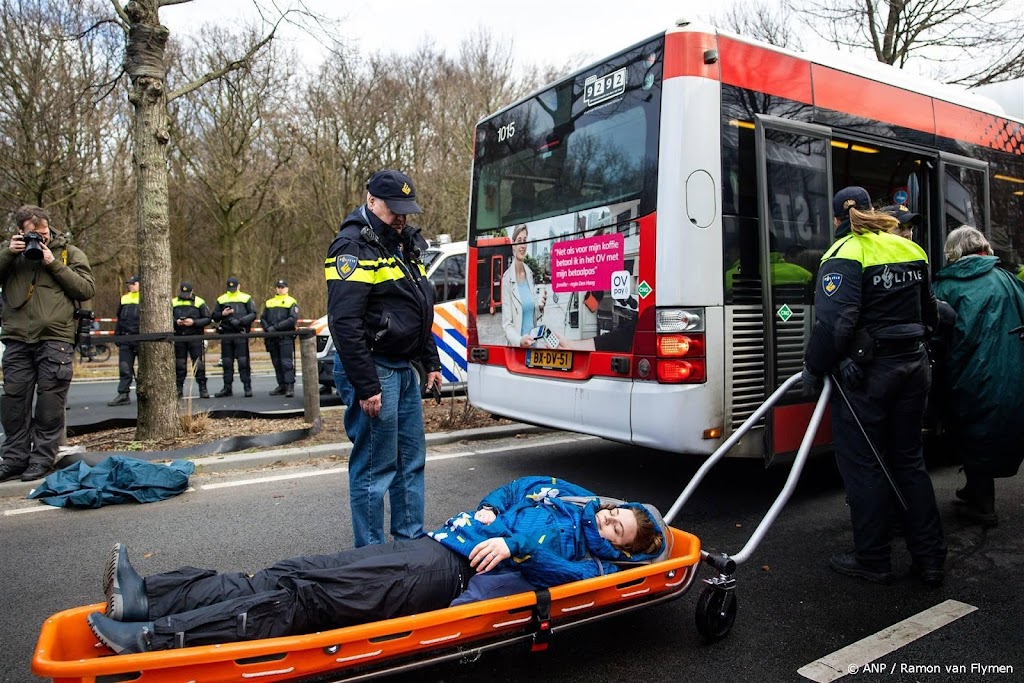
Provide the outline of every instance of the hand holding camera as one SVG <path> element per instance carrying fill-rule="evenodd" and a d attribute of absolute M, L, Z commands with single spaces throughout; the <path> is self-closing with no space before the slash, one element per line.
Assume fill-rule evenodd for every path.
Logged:
<path fill-rule="evenodd" d="M 11 240 L 9 246 L 10 250 L 14 253 L 23 255 L 26 259 L 34 261 L 42 261 L 47 264 L 53 262 L 53 256 L 46 244 L 43 236 L 35 232 L 27 232 L 14 235 Z"/>

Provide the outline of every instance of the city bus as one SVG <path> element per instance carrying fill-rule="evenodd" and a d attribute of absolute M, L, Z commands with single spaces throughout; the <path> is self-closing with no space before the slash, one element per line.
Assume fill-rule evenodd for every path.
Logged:
<path fill-rule="evenodd" d="M 819 261 L 835 237 L 830 198 L 842 186 L 866 187 L 877 205 L 903 205 L 922 218 L 914 239 L 927 250 L 933 274 L 943 265 L 942 248 L 948 231 L 967 223 L 986 233 L 1004 267 L 1016 272 L 1024 258 L 1024 125 L 989 98 L 846 55 L 821 56 L 797 53 L 699 25 L 683 22 L 557 82 L 482 119 L 476 128 L 469 223 L 468 312 L 468 393 L 473 406 L 512 419 L 677 453 L 708 456 L 787 378 L 799 371 L 813 321 L 813 300 Z M 813 407 L 797 388 L 734 447 L 732 456 L 772 458 L 795 452 Z M 827 420 L 817 434 L 819 446 L 832 441 Z"/>

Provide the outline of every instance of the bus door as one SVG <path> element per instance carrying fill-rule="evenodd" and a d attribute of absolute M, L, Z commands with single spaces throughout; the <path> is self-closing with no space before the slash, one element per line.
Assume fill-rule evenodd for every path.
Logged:
<path fill-rule="evenodd" d="M 991 239 L 989 183 L 989 171 L 987 162 L 946 153 L 939 153 L 938 187 L 939 215 L 943 219 L 932 223 L 934 251 L 930 254 L 934 273 L 944 265 L 943 252 L 946 237 L 953 230 L 963 225 L 975 227 Z"/>
<path fill-rule="evenodd" d="M 761 115 L 755 117 L 755 131 L 758 184 L 759 246 L 764 354 L 764 398 L 770 396 L 787 378 L 801 371 L 805 350 L 813 323 L 813 301 L 818 265 L 821 256 L 832 242 L 834 231 L 831 207 L 831 130 L 826 127 Z M 766 415 L 764 453 L 767 465 L 778 455 L 792 453 L 797 450 L 813 410 L 798 385 Z M 816 443 L 831 441 L 830 428 L 822 425 Z"/>

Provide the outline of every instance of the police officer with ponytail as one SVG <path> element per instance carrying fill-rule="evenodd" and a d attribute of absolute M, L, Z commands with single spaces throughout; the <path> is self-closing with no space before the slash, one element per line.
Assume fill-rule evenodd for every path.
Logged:
<path fill-rule="evenodd" d="M 832 555 L 830 565 L 836 572 L 884 584 L 893 580 L 890 546 L 890 514 L 902 514 L 907 546 L 912 558 L 911 571 L 929 587 L 943 583 L 946 548 L 932 483 L 924 466 L 921 429 L 931 378 L 924 340 L 937 323 L 937 306 L 930 282 L 927 257 L 920 245 L 888 232 L 899 223 L 890 215 L 873 210 L 868 192 L 860 187 L 846 187 L 832 199 L 837 240 L 823 255 L 816 285 L 815 323 L 805 356 L 804 391 L 812 394 L 829 372 L 838 384 L 831 403 L 833 435 L 839 469 L 847 492 L 854 539 L 854 551 Z M 892 494 L 886 469 L 906 504 L 907 511 L 890 509 L 898 498 Z M 867 442 L 857 419 L 872 442 Z"/>

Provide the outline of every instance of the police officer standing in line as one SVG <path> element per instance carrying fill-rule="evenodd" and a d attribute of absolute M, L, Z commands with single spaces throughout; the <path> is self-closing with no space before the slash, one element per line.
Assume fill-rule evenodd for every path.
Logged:
<path fill-rule="evenodd" d="M 178 296 L 172 300 L 174 327 L 174 335 L 184 339 L 175 343 L 175 366 L 177 389 L 177 396 L 181 399 L 187 370 L 186 359 L 191 358 L 200 398 L 209 399 L 205 369 L 203 341 L 204 328 L 211 323 L 210 312 L 205 300 L 195 294 L 191 283 L 181 282 Z"/>
<path fill-rule="evenodd" d="M 298 319 L 298 302 L 288 294 L 288 283 L 280 278 L 275 284 L 276 295 L 265 302 L 265 307 L 260 317 L 263 332 L 274 332 L 295 331 Z M 266 337 L 264 341 L 275 371 L 277 387 L 268 393 L 272 396 L 284 395 L 293 398 L 295 381 L 294 364 L 294 337 L 290 336 Z"/>
<path fill-rule="evenodd" d="M 353 445 L 349 461 L 350 503 L 356 547 L 384 543 L 384 495 L 390 497 L 391 533 L 396 541 L 422 537 L 425 500 L 424 469 L 426 452 L 420 380 L 410 361 L 419 361 L 427 375 L 426 385 L 440 389 L 441 366 L 431 330 L 433 319 L 433 292 L 420 257 L 427 245 L 419 230 L 406 224 L 406 214 L 423 212 L 417 202 L 412 180 L 402 172 L 387 170 L 375 173 L 368 181 L 366 203 L 344 219 L 338 236 L 330 246 L 324 268 L 328 289 L 328 322 L 337 352 L 334 371 L 335 383 L 346 406 L 344 426 Z"/>
<path fill-rule="evenodd" d="M 129 291 L 121 297 L 114 334 L 119 335 L 134 335 L 139 334 L 140 326 L 140 280 L 136 274 L 127 279 L 126 284 Z M 111 407 L 131 404 L 129 392 L 135 373 L 134 367 L 138 353 L 139 342 L 118 342 L 118 358 L 119 380 L 116 398 L 106 404 Z"/>
<path fill-rule="evenodd" d="M 924 340 L 937 323 L 936 300 L 930 285 L 927 256 L 919 245 L 889 232 L 898 222 L 889 214 L 873 211 L 867 191 L 860 187 L 847 187 L 836 194 L 833 201 L 837 240 L 822 257 L 815 298 L 816 320 L 804 359 L 804 392 L 813 393 L 827 372 L 839 383 L 832 397 L 832 427 L 838 465 L 847 491 L 855 550 L 831 556 L 830 565 L 837 572 L 879 583 L 891 582 L 890 517 L 893 496 L 884 470 L 858 426 L 857 417 L 886 467 L 909 509 L 901 511 L 907 546 L 912 558 L 911 571 L 928 586 L 939 586 L 944 578 L 943 565 L 947 552 L 932 484 L 924 465 L 921 429 L 931 378 Z"/>
<path fill-rule="evenodd" d="M 218 322 L 218 333 L 223 334 L 247 334 L 257 315 L 255 306 L 250 295 L 239 290 L 239 280 L 232 275 L 226 281 L 227 291 L 218 297 L 216 306 L 213 312 L 213 320 Z M 219 398 L 233 396 L 232 388 L 235 360 L 238 365 L 238 373 L 243 384 L 244 397 L 252 397 L 248 337 L 238 339 L 221 339 L 221 358 L 224 384 L 223 389 L 214 395 Z"/>

